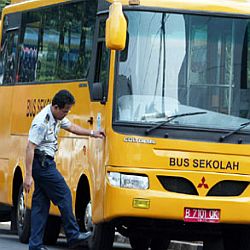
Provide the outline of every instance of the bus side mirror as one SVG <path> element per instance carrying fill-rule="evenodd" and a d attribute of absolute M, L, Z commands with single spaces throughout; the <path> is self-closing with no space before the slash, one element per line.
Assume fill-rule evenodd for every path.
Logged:
<path fill-rule="evenodd" d="M 106 47 L 110 49 L 117 50 L 122 50 L 125 48 L 126 42 L 127 26 L 127 22 L 123 13 L 122 8 L 122 4 L 119 2 L 114 1 L 109 10 L 109 17 L 106 22 Z"/>

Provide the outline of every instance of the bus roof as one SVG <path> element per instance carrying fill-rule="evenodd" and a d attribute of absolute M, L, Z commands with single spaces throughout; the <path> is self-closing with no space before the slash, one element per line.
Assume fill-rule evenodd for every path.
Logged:
<path fill-rule="evenodd" d="M 250 0 L 187 0 L 132 0 L 108 0 L 108 2 L 112 2 L 116 1 L 120 2 L 124 5 L 130 5 L 130 1 L 133 4 L 139 3 L 139 6 L 144 6 L 151 7 L 177 9 L 183 10 L 194 11 L 221 13 L 233 13 L 237 14 L 250 15 Z"/>
<path fill-rule="evenodd" d="M 196 11 L 200 12 L 223 13 L 245 15 L 250 15 L 250 1 L 246 0 L 187 0 L 128 0 L 107 0 L 107 5 L 105 0 L 98 1 L 99 6 L 99 10 L 103 10 L 108 8 L 109 4 L 115 1 L 121 2 L 124 5 L 137 4 L 140 6 L 163 8 L 178 10 Z M 69 0 L 11 0 L 11 4 L 19 4 L 19 3 L 31 6 L 33 5 L 33 2 L 36 6 L 43 5 L 48 5 L 53 3 L 66 2 Z"/>

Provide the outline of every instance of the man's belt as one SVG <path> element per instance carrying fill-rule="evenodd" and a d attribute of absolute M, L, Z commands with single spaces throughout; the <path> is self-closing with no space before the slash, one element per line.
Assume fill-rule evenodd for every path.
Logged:
<path fill-rule="evenodd" d="M 53 160 L 54 160 L 54 157 L 51 156 L 47 154 L 43 151 L 41 151 L 37 149 L 35 149 L 34 153 L 34 157 L 38 159 L 39 159 L 40 162 L 43 168 L 45 165 L 45 161 L 46 159 Z"/>

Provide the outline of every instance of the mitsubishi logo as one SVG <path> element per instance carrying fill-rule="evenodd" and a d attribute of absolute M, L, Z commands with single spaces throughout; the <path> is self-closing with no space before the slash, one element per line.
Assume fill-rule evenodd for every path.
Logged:
<path fill-rule="evenodd" d="M 207 184 L 205 183 L 206 181 L 205 177 L 202 177 L 201 182 L 202 183 L 199 183 L 197 187 L 200 188 L 205 187 L 203 188 L 208 189 L 209 188 Z"/>

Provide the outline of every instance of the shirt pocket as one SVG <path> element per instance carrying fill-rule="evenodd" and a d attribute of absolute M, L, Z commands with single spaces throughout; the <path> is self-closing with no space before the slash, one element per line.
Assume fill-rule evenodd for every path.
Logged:
<path fill-rule="evenodd" d="M 53 129 L 49 129 L 46 136 L 46 140 L 49 141 L 54 141 L 55 139 L 55 137 Z"/>

